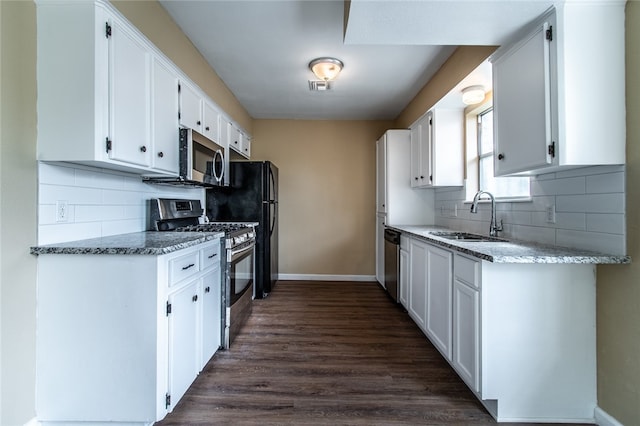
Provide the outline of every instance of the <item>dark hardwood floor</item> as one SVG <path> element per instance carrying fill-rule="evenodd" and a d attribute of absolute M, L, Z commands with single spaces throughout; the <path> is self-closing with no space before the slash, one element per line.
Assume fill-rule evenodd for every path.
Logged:
<path fill-rule="evenodd" d="M 177 406 L 159 425 L 465 425 L 484 425 L 496 423 L 444 359 L 402 309 L 394 305 L 377 283 L 282 281 L 266 300 L 255 300 L 252 315 L 232 345 L 230 350 L 217 352 Z"/>

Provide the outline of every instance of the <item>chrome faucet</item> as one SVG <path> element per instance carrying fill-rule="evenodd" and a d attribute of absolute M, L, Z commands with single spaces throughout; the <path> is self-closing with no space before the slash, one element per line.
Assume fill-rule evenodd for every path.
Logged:
<path fill-rule="evenodd" d="M 503 230 L 502 226 L 503 224 L 501 219 L 499 226 L 496 219 L 495 204 L 495 198 L 490 192 L 479 190 L 475 195 L 472 202 L 470 211 L 477 214 L 478 204 L 482 195 L 485 194 L 488 196 L 491 202 L 491 211 L 490 230 L 489 235 L 493 237 L 498 237 L 498 232 Z"/>

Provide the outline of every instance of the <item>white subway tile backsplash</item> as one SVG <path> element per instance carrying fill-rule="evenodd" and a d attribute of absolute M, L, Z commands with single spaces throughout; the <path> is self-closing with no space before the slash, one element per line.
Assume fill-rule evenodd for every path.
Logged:
<path fill-rule="evenodd" d="M 535 176 L 531 179 L 532 197 L 531 202 L 497 202 L 498 219 L 502 218 L 504 222 L 504 231 L 500 234 L 506 238 L 587 249 L 621 255 L 626 251 L 625 204 L 625 166 L 592 166 Z M 487 233 L 490 216 L 487 204 L 481 204 L 477 215 L 468 213 L 470 203 L 465 203 L 466 193 L 465 189 L 453 189 L 436 189 L 436 224 L 470 232 Z M 458 202 L 458 215 L 455 219 L 450 217 L 445 218 L 447 210 L 440 207 L 453 202 Z M 550 206 L 555 206 L 555 223 L 548 223 L 546 209 Z"/>
<path fill-rule="evenodd" d="M 584 249 L 618 255 L 622 255 L 626 254 L 625 236 L 617 234 L 598 233 L 592 232 L 569 230 L 557 230 L 556 243 L 559 246 Z"/>
<path fill-rule="evenodd" d="M 616 173 L 600 174 L 599 175 L 587 176 L 586 181 L 586 193 L 623 193 L 625 188 L 625 174 L 621 171 Z"/>
<path fill-rule="evenodd" d="M 600 232 L 614 234 L 625 234 L 625 215 L 621 214 L 586 214 L 586 230 L 596 232 Z"/>
<path fill-rule="evenodd" d="M 556 211 L 563 212 L 575 212 L 598 213 L 624 213 L 624 193 L 612 193 L 608 194 L 595 194 L 573 195 L 557 196 Z"/>
<path fill-rule="evenodd" d="M 148 200 L 152 198 L 181 198 L 200 199 L 204 204 L 205 194 L 204 189 L 154 185 L 142 183 L 140 176 L 132 174 L 80 165 L 44 163 L 40 162 L 39 167 L 39 200 L 38 219 L 39 223 L 38 244 L 47 244 L 133 232 L 143 231 L 149 228 L 148 219 Z M 60 199 L 68 202 L 68 222 L 56 223 L 56 203 Z"/>
<path fill-rule="evenodd" d="M 101 193 L 95 189 L 72 186 L 62 186 L 51 184 L 41 184 L 39 187 L 39 204 L 55 204 L 56 201 L 63 200 L 67 201 L 70 205 L 79 204 L 101 204 Z"/>

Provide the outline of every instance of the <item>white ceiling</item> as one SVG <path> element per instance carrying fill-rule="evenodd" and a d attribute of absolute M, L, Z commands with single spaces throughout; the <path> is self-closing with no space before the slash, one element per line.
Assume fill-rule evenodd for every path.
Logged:
<path fill-rule="evenodd" d="M 395 119 L 450 55 L 457 45 L 499 45 L 553 4 L 547 0 L 408 0 L 351 0 L 346 32 L 344 26 L 344 2 L 336 0 L 253 0 L 160 0 L 161 3 L 253 118 L 278 119 Z M 346 66 L 327 92 L 311 92 L 307 81 L 315 78 L 307 67 L 311 59 L 329 55 L 342 60 Z M 484 68 L 485 84 L 490 86 L 490 69 L 488 76 Z"/>

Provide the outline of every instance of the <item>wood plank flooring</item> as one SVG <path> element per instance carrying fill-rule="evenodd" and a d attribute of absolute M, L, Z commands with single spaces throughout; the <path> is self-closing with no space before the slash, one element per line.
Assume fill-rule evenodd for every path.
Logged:
<path fill-rule="evenodd" d="M 218 351 L 174 410 L 159 425 L 451 425 L 484 425 L 496 423 L 444 359 L 402 309 L 394 305 L 377 283 L 280 281 L 267 299 L 254 301 L 253 313 L 228 351 Z"/>

